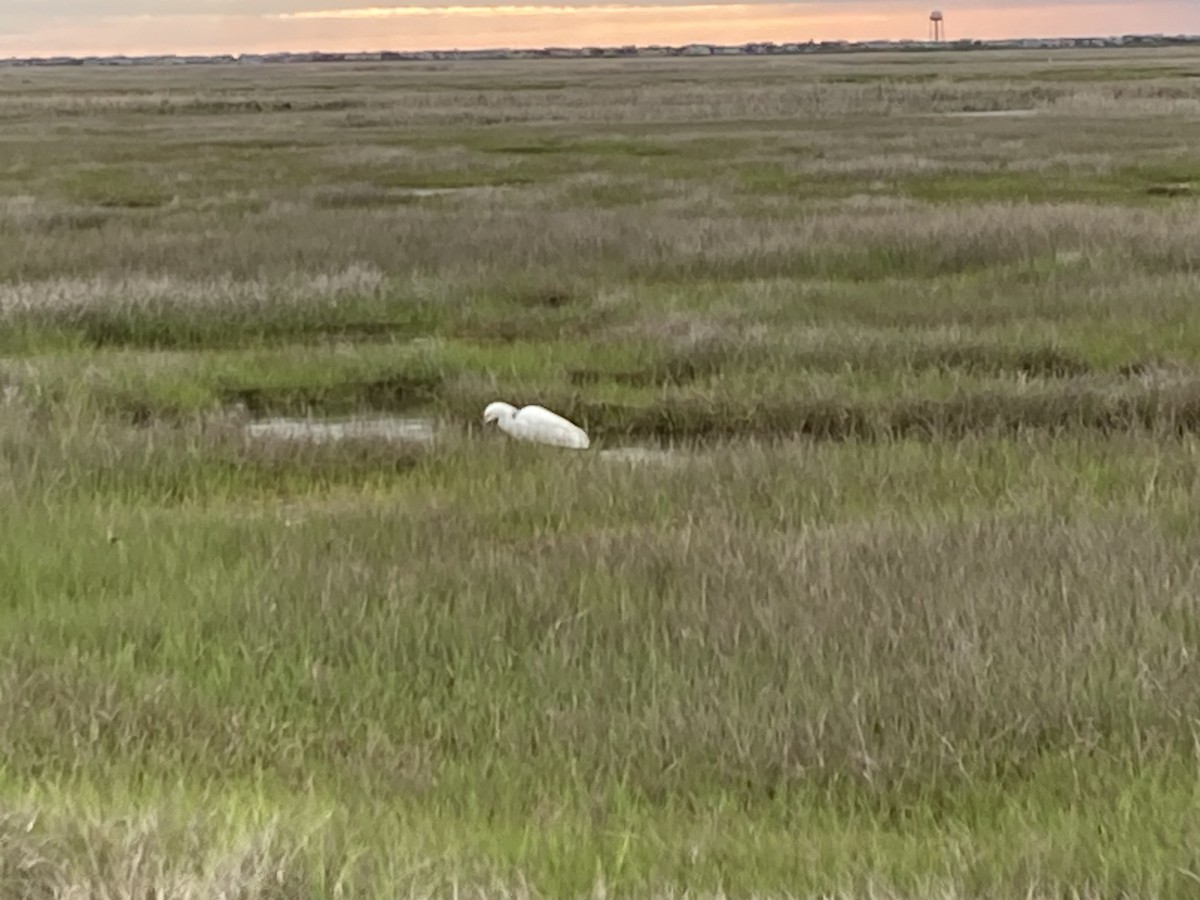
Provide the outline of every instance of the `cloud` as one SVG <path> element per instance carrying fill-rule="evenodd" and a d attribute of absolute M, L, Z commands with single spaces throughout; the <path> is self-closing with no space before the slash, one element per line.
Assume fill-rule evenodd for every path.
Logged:
<path fill-rule="evenodd" d="M 730 15 L 752 11 L 752 4 L 744 2 L 735 3 L 669 4 L 648 0 L 644 3 L 615 4 L 608 2 L 591 4 L 551 5 L 526 4 L 522 5 L 497 4 L 493 5 L 440 5 L 350 8 L 292 12 L 279 14 L 274 18 L 305 20 L 311 19 L 358 20 L 373 20 L 403 18 L 434 15 L 449 16 L 505 16 L 572 15 L 598 13 L 615 14 L 633 14 L 664 7 L 674 12 L 687 12 L 698 14 L 719 11 Z"/>
<path fill-rule="evenodd" d="M 197 16 L 277 16 L 293 14 L 320 14 L 324 17 L 367 17 L 364 12 L 378 10 L 400 10 L 433 6 L 480 7 L 499 5 L 486 0 L 447 0 L 443 3 L 418 2 L 365 4 L 360 0 L 191 0 L 187 4 L 168 0 L 3 0 L 0 21 L 13 17 L 44 19 L 58 16 L 175 18 Z M 921 5 L 910 0 L 792 0 L 788 5 L 796 7 L 817 7 L 823 11 L 867 12 L 883 14 Z M 953 10 L 1003 10 L 1055 5 L 1038 3 L 1034 0 L 951 0 Z M 696 6 L 694 0 L 636 0 L 624 5 L 643 6 Z M 1077 7 L 1129 6 L 1125 0 L 1072 0 L 1071 5 Z M 563 6 L 600 7 L 612 5 L 610 0 L 575 0 Z M 777 5 L 780 0 L 737 0 L 722 6 Z"/>
<path fill-rule="evenodd" d="M 83 16 L 95 18 L 121 17 L 126 18 L 149 16 L 158 17 L 184 17 L 196 15 L 210 15 L 233 16 L 277 13 L 322 7 L 336 8 L 363 5 L 352 0 L 191 0 L 187 4 L 165 0 L 4 0 L 0 19 L 10 14 L 28 17 L 45 18 L 61 16 Z"/>
<path fill-rule="evenodd" d="M 145 0 L 0 0 L 0 56 L 254 52 L 280 50 L 399 50 L 509 46 L 675 43 L 894 38 L 924 38 L 929 10 L 943 0 L 737 0 L 728 4 L 706 0 L 519 0 L 490 6 L 486 0 L 412 0 L 403 4 L 364 0 L 198 0 L 185 4 Z M 1195 0 L 1150 0 L 1135 4 L 1110 0 L 1071 0 L 1041 3 L 1032 0 L 944 0 L 949 37 L 1079 36 L 1148 32 L 1200 32 L 1200 3 Z"/>
<path fill-rule="evenodd" d="M 706 3 L 672 7 L 632 6 L 620 14 L 583 7 L 560 7 L 558 13 L 524 10 L 514 14 L 479 11 L 460 13 L 430 7 L 428 13 L 372 19 L 272 18 L 257 16 L 225 17 L 215 16 L 115 18 L 93 20 L 82 27 L 44 29 L 16 38 L 0 32 L 0 57 L 48 55 L 262 52 L 285 50 L 400 50 L 675 43 L 739 43 L 755 40 L 803 40 L 830 37 L 877 37 L 887 31 L 887 16 L 839 11 L 802 18 L 793 5 L 755 4 L 732 16 L 727 6 Z M 923 26 L 916 25 L 902 36 L 919 36 Z"/>

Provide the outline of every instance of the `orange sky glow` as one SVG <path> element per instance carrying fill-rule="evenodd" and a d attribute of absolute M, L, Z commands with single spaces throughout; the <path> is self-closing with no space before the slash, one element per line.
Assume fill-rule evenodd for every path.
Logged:
<path fill-rule="evenodd" d="M 354 6 L 229 14 L 154 14 L 143 2 L 135 13 L 122 14 L 114 3 L 108 14 L 54 12 L 55 0 L 45 0 L 46 12 L 0 13 L 0 57 L 66 54 L 230 53 L 320 49 L 330 51 L 569 46 L 704 42 L 730 44 L 757 40 L 778 42 L 841 39 L 920 39 L 927 36 L 929 5 L 879 0 L 856 2 L 773 2 L 656 4 L 651 2 L 615 3 L 481 5 L 475 2 L 440 5 Z M 1066 3 L 1009 2 L 944 4 L 948 38 L 974 38 L 1080 36 L 1138 33 L 1200 33 L 1200 1 L 1170 0 L 1130 3 L 1079 0 Z M 255 7 L 253 0 L 240 8 Z"/>

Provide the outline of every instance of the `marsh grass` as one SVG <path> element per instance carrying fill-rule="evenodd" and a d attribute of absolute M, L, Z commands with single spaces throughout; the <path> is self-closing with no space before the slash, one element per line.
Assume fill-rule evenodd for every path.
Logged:
<path fill-rule="evenodd" d="M 1193 53 L 1068 53 L 1050 63 L 1018 54 L 310 68 L 138 72 L 0 72 L 0 500 L 6 515 L 0 550 L 0 894 L 16 897 L 818 897 L 932 900 L 1194 896 L 1197 875 L 1197 490 L 1200 394 L 1197 87 Z M 372 414 L 428 417 L 432 441 L 297 441 L 246 432 L 254 416 Z M 570 454 L 507 441 L 478 422 L 489 400 L 545 403 L 589 428 L 595 452 Z"/>

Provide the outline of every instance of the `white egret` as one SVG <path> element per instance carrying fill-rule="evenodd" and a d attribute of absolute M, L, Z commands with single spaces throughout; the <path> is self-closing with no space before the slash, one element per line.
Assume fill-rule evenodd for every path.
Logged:
<path fill-rule="evenodd" d="M 538 405 L 529 405 L 518 410 L 510 404 L 497 401 L 489 404 L 484 411 L 483 420 L 485 424 L 496 423 L 503 432 L 517 439 L 548 444 L 575 449 L 587 449 L 591 441 L 583 430 L 566 419 Z"/>

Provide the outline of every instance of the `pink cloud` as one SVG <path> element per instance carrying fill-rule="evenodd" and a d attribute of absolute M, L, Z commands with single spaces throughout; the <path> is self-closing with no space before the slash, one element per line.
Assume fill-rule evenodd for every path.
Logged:
<path fill-rule="evenodd" d="M 201 53 L 323 49 L 330 51 L 647 43 L 778 41 L 925 37 L 930 3 L 901 3 L 869 0 L 859 3 L 820 2 L 715 4 L 701 0 L 686 6 L 611 2 L 590 6 L 514 4 L 482 8 L 473 0 L 457 0 L 458 6 L 427 5 L 386 12 L 342 10 L 314 16 L 313 3 L 299 15 L 246 14 L 22 17 L 23 27 L 0 28 L 0 56 L 53 54 L 193 52 Z M 1030 3 L 959 6 L 945 5 L 947 34 L 951 39 L 1140 33 L 1200 33 L 1200 4 L 1192 0 L 1163 0 L 1140 3 Z"/>

